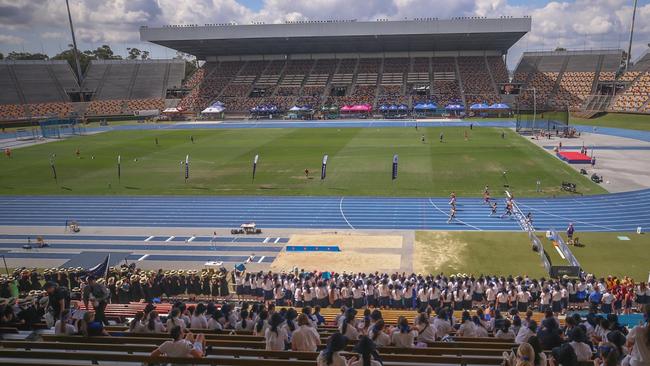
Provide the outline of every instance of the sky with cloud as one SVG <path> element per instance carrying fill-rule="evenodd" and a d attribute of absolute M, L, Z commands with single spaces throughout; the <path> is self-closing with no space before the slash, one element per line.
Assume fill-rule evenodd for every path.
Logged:
<path fill-rule="evenodd" d="M 549 50 L 559 46 L 570 49 L 627 48 L 633 0 L 579 0 L 553 1 L 531 0 L 366 0 L 360 1 L 338 0 L 76 0 L 69 0 L 79 46 L 83 50 L 97 47 L 102 44 L 110 44 L 116 53 L 124 55 L 128 46 L 148 50 L 157 58 L 169 58 L 175 55 L 173 50 L 139 41 L 138 27 L 142 25 L 154 26 L 168 24 L 198 24 L 228 22 L 233 21 L 242 24 L 258 21 L 269 23 L 279 23 L 290 20 L 357 19 L 362 20 L 374 20 L 379 18 L 398 19 L 425 17 L 484 16 L 489 17 L 530 15 L 533 20 L 532 31 L 511 49 L 508 59 L 509 67 L 514 67 L 522 51 L 529 50 Z M 11 51 L 44 52 L 52 56 L 71 44 L 64 0 L 0 0 L 0 52 L 6 54 Z M 634 59 L 647 49 L 650 42 L 650 0 L 639 0 L 632 55 Z"/>

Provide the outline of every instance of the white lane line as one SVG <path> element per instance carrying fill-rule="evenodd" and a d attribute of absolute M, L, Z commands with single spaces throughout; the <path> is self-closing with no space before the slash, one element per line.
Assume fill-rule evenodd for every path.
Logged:
<path fill-rule="evenodd" d="M 563 253 L 560 249 L 559 246 L 555 245 L 554 246 L 556 250 L 559 254 L 562 259 L 565 260 L 566 260 L 566 259 Z"/>
<path fill-rule="evenodd" d="M 616 231 L 613 228 L 599 225 L 593 224 L 586 222 L 577 220 L 563 216 L 554 214 L 551 213 L 543 210 L 528 206 L 524 204 L 520 204 L 520 206 L 522 206 L 534 211 L 540 212 L 544 214 L 552 216 L 566 220 L 570 222 L 574 222 L 586 225 L 604 229 L 611 231 Z"/>
<path fill-rule="evenodd" d="M 348 220 L 343 212 L 342 206 L 344 198 L 345 197 L 341 197 L 339 204 L 339 210 L 341 215 L 345 221 L 351 229 L 356 230 L 354 226 L 352 226 Z"/>
<path fill-rule="evenodd" d="M 438 207 L 431 199 L 430 197 L 429 200 L 429 201 L 432 206 L 437 210 L 447 217 L 449 217 L 449 215 Z M 468 226 L 475 229 L 475 230 L 482 231 L 484 231 L 483 230 L 477 227 L 467 223 L 461 220 L 456 218 L 455 220 L 459 222 L 464 225 Z"/>
<path fill-rule="evenodd" d="M 258 263 L 262 263 L 262 262 L 265 258 L 265 256 L 263 256 L 256 262 Z"/>
<path fill-rule="evenodd" d="M 175 237 L 176 236 L 170 236 L 169 238 L 165 240 L 165 242 L 169 242 L 173 240 Z"/>
<path fill-rule="evenodd" d="M 188 241 L 188 242 L 192 242 L 195 238 L 196 240 L 196 236 L 193 236 L 189 238 Z"/>
<path fill-rule="evenodd" d="M 269 243 L 267 242 L 271 239 L 268 237 L 266 237 L 262 243 Z"/>
<path fill-rule="evenodd" d="M 155 236 L 149 236 L 148 238 L 143 241 L 147 242 L 155 238 Z"/>
<path fill-rule="evenodd" d="M 275 239 L 274 244 L 277 244 L 281 238 L 280 239 L 279 237 Z"/>
<path fill-rule="evenodd" d="M 144 255 L 137 260 L 138 261 L 142 261 L 146 259 L 149 255 L 150 254 L 146 254 Z"/>

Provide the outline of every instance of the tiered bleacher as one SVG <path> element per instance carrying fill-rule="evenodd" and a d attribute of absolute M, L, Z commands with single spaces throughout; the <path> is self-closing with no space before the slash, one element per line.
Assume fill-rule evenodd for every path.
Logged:
<path fill-rule="evenodd" d="M 87 278 L 83 268 L 50 269 L 42 273 L 23 268 L 0 280 L 0 330 L 2 334 L 0 362 L 6 364 L 58 364 L 64 361 L 153 363 L 241 365 L 321 365 L 328 351 L 347 357 L 366 353 L 367 346 L 378 351 L 373 355 L 389 365 L 472 364 L 495 365 L 512 362 L 510 350 L 530 346 L 542 357 L 564 365 L 585 365 L 604 352 L 603 344 L 618 353 L 615 364 L 642 365 L 650 345 L 643 341 L 648 333 L 647 318 L 650 312 L 646 305 L 650 292 L 645 283 L 638 284 L 628 278 L 586 276 L 579 279 L 533 279 L 526 277 L 423 276 L 412 274 L 342 274 L 326 272 L 258 273 L 215 271 L 148 271 L 125 266 L 109 270 L 107 279 Z M 624 318 L 636 309 L 646 312 L 632 316 L 645 317 L 645 324 Z M 574 361 L 562 361 L 566 352 L 572 352 Z M 10 298 L 14 287 L 20 292 L 20 298 Z M 231 280 L 235 286 L 236 296 L 227 285 Z M 569 307 L 589 310 L 569 313 Z M 184 334 L 190 334 L 191 342 L 183 343 Z M 620 296 L 624 309 L 615 307 Z M 14 304 L 19 304 L 20 313 L 14 310 Z"/>
<path fill-rule="evenodd" d="M 650 53 L 646 52 L 629 70 L 625 71 L 619 79 L 619 81 L 626 82 L 627 86 L 623 91 L 616 96 L 611 109 L 614 111 L 631 112 L 639 112 L 646 113 L 650 112 Z"/>

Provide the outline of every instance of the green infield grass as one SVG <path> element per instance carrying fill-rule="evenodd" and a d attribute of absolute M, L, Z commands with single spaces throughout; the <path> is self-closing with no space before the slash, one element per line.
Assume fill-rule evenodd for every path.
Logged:
<path fill-rule="evenodd" d="M 460 196 L 480 196 L 485 185 L 500 194 L 505 183 L 516 196 L 527 196 L 564 194 L 559 189 L 562 181 L 576 182 L 580 194 L 606 193 L 604 189 L 579 174 L 567 165 L 508 129 L 494 128 L 433 128 L 377 128 L 269 129 L 214 129 L 135 131 L 116 131 L 84 136 L 13 150 L 13 158 L 0 158 L 0 191 L 6 195 L 45 194 L 97 195 L 126 194 L 149 195 L 285 195 L 386 196 L 446 196 L 453 190 Z M 391 180 L 392 154 L 399 154 L 399 171 L 397 180 Z M 321 163 L 324 153 L 329 155 L 326 180 L 320 180 Z M 260 156 L 256 176 L 252 181 L 252 161 L 256 153 Z M 190 156 L 189 180 L 184 180 L 184 162 L 186 155 Z M 117 175 L 117 155 L 121 155 L 121 180 Z M 535 181 L 542 181 L 543 193 L 535 193 Z M 57 176 L 56 183 L 49 163 L 52 155 Z M 439 133 L 444 133 L 444 142 L 439 141 Z"/>
<path fill-rule="evenodd" d="M 478 275 L 483 274 L 506 275 L 527 275 L 537 277 L 548 276 L 542 264 L 538 253 L 532 251 L 530 243 L 526 234 L 517 232 L 455 232 L 417 231 L 414 258 L 415 271 L 426 273 L 444 273 L 449 274 L 464 273 Z M 625 233 L 584 232 L 576 234 L 584 245 L 580 247 L 570 246 L 571 250 L 585 271 L 600 277 L 611 275 L 620 277 L 629 276 L 638 281 L 647 281 L 649 273 L 647 249 L 650 244 L 650 236 Z M 568 265 L 559 255 L 552 245 L 540 232 L 540 238 L 553 265 Z M 625 236 L 630 240 L 619 240 L 618 236 Z"/>

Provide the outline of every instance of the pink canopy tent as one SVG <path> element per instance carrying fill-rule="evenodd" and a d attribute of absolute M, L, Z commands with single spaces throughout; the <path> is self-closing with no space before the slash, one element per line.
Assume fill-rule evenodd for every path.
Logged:
<path fill-rule="evenodd" d="M 359 104 L 361 105 L 356 105 L 352 106 L 351 110 L 357 112 L 368 112 L 373 108 L 368 104 Z"/>
<path fill-rule="evenodd" d="M 339 109 L 341 110 L 339 111 L 344 112 L 348 112 L 352 111 L 353 106 L 345 105 Z"/>

